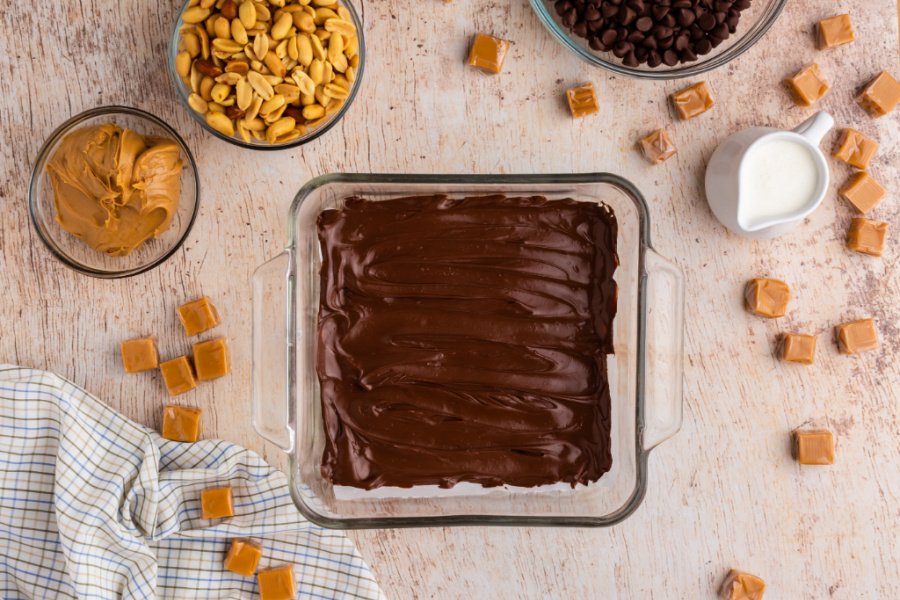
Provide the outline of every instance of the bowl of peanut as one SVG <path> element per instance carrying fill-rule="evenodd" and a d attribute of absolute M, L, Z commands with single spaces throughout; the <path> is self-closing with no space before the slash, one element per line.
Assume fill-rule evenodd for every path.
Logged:
<path fill-rule="evenodd" d="M 169 44 L 168 57 L 169 72 L 180 100 L 194 119 L 211 134 L 235 145 L 259 150 L 284 149 L 298 146 L 318 138 L 336 124 L 349 109 L 361 81 L 365 59 L 365 51 L 362 24 L 353 6 L 343 0 L 188 0 L 176 19 Z"/>

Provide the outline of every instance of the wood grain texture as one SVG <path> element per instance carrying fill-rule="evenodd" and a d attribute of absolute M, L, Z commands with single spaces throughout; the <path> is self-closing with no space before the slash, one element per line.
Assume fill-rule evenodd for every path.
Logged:
<path fill-rule="evenodd" d="M 611 76 L 582 64 L 562 51 L 523 1 L 359 0 L 370 51 L 365 82 L 350 113 L 331 133 L 301 149 L 272 154 L 245 152 L 205 134 L 178 103 L 165 71 L 164 54 L 177 2 L 86 0 L 78 3 L 3 3 L 0 20 L 7 31 L 29 32 L 0 38 L 0 80 L 5 83 L 0 123 L 0 360 L 53 370 L 84 386 L 134 420 L 156 427 L 167 396 L 157 373 L 124 376 L 118 351 L 119 340 L 157 334 L 164 358 L 190 350 L 173 310 L 184 301 L 207 294 L 220 306 L 224 322 L 214 333 L 231 339 L 235 373 L 181 398 L 204 408 L 204 433 L 251 447 L 276 464 L 284 462 L 250 427 L 250 277 L 255 267 L 282 250 L 287 238 L 284 218 L 294 193 L 313 176 L 338 171 L 429 173 L 533 173 L 611 171 L 632 179 L 650 200 L 655 246 L 684 269 L 688 285 L 685 375 L 685 417 L 682 432 L 653 453 L 648 494 L 637 514 L 614 528 L 599 530 L 480 528 L 352 532 L 389 598 L 584 598 L 635 599 L 711 598 L 729 567 L 760 574 L 771 586 L 766 598 L 893 598 L 900 569 L 900 371 L 897 367 L 900 215 L 896 194 L 900 189 L 898 112 L 875 122 L 853 102 L 853 91 L 883 68 L 898 76 L 896 8 L 891 1 L 792 0 L 768 36 L 745 56 L 707 76 L 717 103 L 712 111 L 686 123 L 674 123 L 665 96 L 694 81 L 651 83 Z M 90 107 L 122 103 L 150 111 L 173 124 L 198 158 L 203 196 L 199 219 L 184 248 L 160 268 L 126 281 L 97 281 L 66 270 L 41 246 L 28 220 L 25 191 L 33 162 L 45 137 L 65 119 Z M 776 241 L 755 242 L 727 233 L 712 217 L 702 193 L 703 166 L 718 142 L 740 128 L 760 124 L 791 128 L 815 111 L 794 107 L 780 80 L 816 59 L 835 87 L 818 106 L 882 143 L 870 171 L 892 192 L 872 217 L 892 223 L 893 238 L 882 260 L 851 253 L 842 247 L 852 210 L 835 194 L 850 172 L 832 161 L 834 181 L 826 201 L 798 231 Z M 754 275 L 784 278 L 795 292 L 789 316 L 769 322 L 744 313 L 739 298 L 743 283 Z M 837 463 L 830 468 L 801 468 L 789 458 L 788 432 L 803 425 L 828 426 L 837 434 Z M 463 68 L 468 40 L 480 30 L 515 42 L 501 76 L 487 77 Z M 829 333 L 836 323 L 869 316 L 876 318 L 883 344 L 878 351 L 855 357 L 839 356 Z M 786 365 L 773 358 L 776 339 L 783 330 L 819 334 L 819 354 L 813 367 Z M 850 9 L 859 41 L 826 53 L 813 49 L 815 21 Z M 661 166 L 649 166 L 634 148 L 635 141 L 657 127 L 666 127 L 680 151 Z M 562 92 L 587 80 L 597 86 L 601 113 L 574 122 L 568 115 Z"/>

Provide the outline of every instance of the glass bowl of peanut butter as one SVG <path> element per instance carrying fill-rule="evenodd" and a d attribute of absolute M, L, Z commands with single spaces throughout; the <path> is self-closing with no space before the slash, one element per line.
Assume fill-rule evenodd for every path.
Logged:
<path fill-rule="evenodd" d="M 130 107 L 110 106 L 88 110 L 66 121 L 51 134 L 39 153 L 29 186 L 29 212 L 38 236 L 51 253 L 67 267 L 86 275 L 109 279 L 133 276 L 147 271 L 164 262 L 179 249 L 193 226 L 199 207 L 199 183 L 195 161 L 181 137 L 167 124 L 151 114 Z"/>

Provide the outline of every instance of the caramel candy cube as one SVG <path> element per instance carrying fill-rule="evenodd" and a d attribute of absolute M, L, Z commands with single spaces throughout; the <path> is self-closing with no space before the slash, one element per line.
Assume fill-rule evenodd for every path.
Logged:
<path fill-rule="evenodd" d="M 790 290 L 787 284 L 778 280 L 770 279 L 753 279 L 747 285 L 745 291 L 745 305 L 748 311 L 770 318 L 783 317 L 787 311 L 787 307 L 790 297 Z"/>
<path fill-rule="evenodd" d="M 210 302 L 208 297 L 204 297 L 186 304 L 177 309 L 178 314 L 188 336 L 192 336 L 208 330 L 218 325 L 220 321 L 218 312 L 215 307 Z"/>
<path fill-rule="evenodd" d="M 879 118 L 891 112 L 900 102 L 900 83 L 884 70 L 863 89 L 857 98 L 857 102 L 874 117 Z"/>
<path fill-rule="evenodd" d="M 583 85 L 567 91 L 567 97 L 569 105 L 573 118 L 578 118 L 598 112 L 599 108 L 594 88 L 591 82 Z"/>
<path fill-rule="evenodd" d="M 169 405 L 165 407 L 163 416 L 162 437 L 169 440 L 180 442 L 196 442 L 199 438 L 199 427 L 202 410 L 198 408 L 180 407 Z"/>
<path fill-rule="evenodd" d="M 858 321 L 840 325 L 836 327 L 836 335 L 840 352 L 844 354 L 854 354 L 870 350 L 878 349 L 879 343 L 873 319 L 864 319 Z"/>
<path fill-rule="evenodd" d="M 818 22 L 818 48 L 825 49 L 853 42 L 855 38 L 849 14 L 841 14 Z"/>
<path fill-rule="evenodd" d="M 222 487 L 212 488 L 201 491 L 201 515 L 203 519 L 215 519 L 234 516 L 234 509 L 232 491 L 231 485 Z"/>
<path fill-rule="evenodd" d="M 832 432 L 827 431 L 814 431 L 810 432 L 794 432 L 794 450 L 796 458 L 800 464 L 809 465 L 831 465 L 834 461 L 834 444 Z"/>
<path fill-rule="evenodd" d="M 124 367 L 126 373 L 135 373 L 156 368 L 159 366 L 158 359 L 158 355 L 154 340 L 151 336 L 147 338 L 134 339 L 121 342 L 121 350 L 123 359 Z"/>
<path fill-rule="evenodd" d="M 813 364 L 814 360 L 816 344 L 816 340 L 815 336 L 789 333 L 784 336 L 782 348 L 783 348 L 783 357 L 784 361 L 805 364 Z"/>
<path fill-rule="evenodd" d="M 765 582 L 756 576 L 735 570 L 731 570 L 729 574 L 724 581 L 720 591 L 720 597 L 724 600 L 762 600 L 765 589 Z"/>
<path fill-rule="evenodd" d="M 296 587 L 292 565 L 284 565 L 260 570 L 257 575 L 261 600 L 293 600 L 297 594 Z"/>
<path fill-rule="evenodd" d="M 262 545 L 247 539 L 236 538 L 232 540 L 232 544 L 224 563 L 225 569 L 248 577 L 253 575 L 256 571 L 261 557 L 262 549 Z"/>
<path fill-rule="evenodd" d="M 806 107 L 810 106 L 821 98 L 831 87 L 824 74 L 816 63 L 808 65 L 795 75 L 785 81 L 794 100 L 798 106 Z"/>
<path fill-rule="evenodd" d="M 681 91 L 671 95 L 672 100 L 677 111 L 683 121 L 708 111 L 714 104 L 707 83 L 703 81 Z"/>
<path fill-rule="evenodd" d="M 196 388 L 198 384 L 191 364 L 186 356 L 182 356 L 162 363 L 159 366 L 170 396 L 175 396 Z"/>
<path fill-rule="evenodd" d="M 884 187 L 879 184 L 871 175 L 864 171 L 854 175 L 840 191 L 840 195 L 856 208 L 859 213 L 864 215 L 877 205 L 884 197 L 887 193 Z"/>
<path fill-rule="evenodd" d="M 496 74 L 501 72 L 504 60 L 509 48 L 509 42 L 484 34 L 478 33 L 474 39 L 467 64 L 489 74 Z"/>
<path fill-rule="evenodd" d="M 659 164 L 676 153 L 676 147 L 666 132 L 662 129 L 658 129 L 640 141 L 644 153 L 648 160 L 653 164 Z"/>
<path fill-rule="evenodd" d="M 854 218 L 851 223 L 846 245 L 848 249 L 878 257 L 882 256 L 883 251 L 889 227 L 889 224 L 885 222 L 878 222 L 862 218 Z"/>
<path fill-rule="evenodd" d="M 230 357 L 227 343 L 225 338 L 217 339 L 198 343 L 193 345 L 193 352 L 194 364 L 198 380 L 205 380 L 220 377 L 229 373 L 231 369 Z"/>
<path fill-rule="evenodd" d="M 878 143 L 862 134 L 849 128 L 842 131 L 832 155 L 852 166 L 861 169 L 865 170 L 878 148 Z"/>

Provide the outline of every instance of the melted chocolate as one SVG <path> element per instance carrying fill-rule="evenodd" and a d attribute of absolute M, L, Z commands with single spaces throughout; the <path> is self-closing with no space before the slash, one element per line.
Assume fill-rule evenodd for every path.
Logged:
<path fill-rule="evenodd" d="M 334 484 L 364 488 L 437 484 L 445 488 L 466 480 L 489 487 L 505 484 L 529 487 L 562 482 L 573 485 L 594 482 L 610 469 L 610 400 L 606 356 L 613 352 L 612 323 L 616 311 L 617 223 L 609 207 L 567 200 L 549 201 L 542 197 L 483 196 L 462 199 L 428 196 L 373 202 L 357 198 L 347 198 L 342 209 L 322 212 L 317 223 L 323 258 L 317 348 L 317 369 L 327 438 L 321 466 L 323 476 Z"/>

